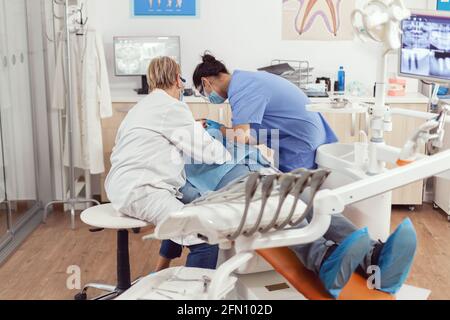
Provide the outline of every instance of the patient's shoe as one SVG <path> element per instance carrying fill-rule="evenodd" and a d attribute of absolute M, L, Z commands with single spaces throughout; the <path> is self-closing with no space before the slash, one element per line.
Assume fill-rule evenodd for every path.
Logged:
<path fill-rule="evenodd" d="M 364 228 L 353 233 L 344 240 L 323 263 L 320 269 L 319 277 L 326 289 L 334 298 L 338 298 L 340 293 L 350 279 L 360 263 L 362 262 L 367 253 L 370 249 L 370 239 L 367 228 Z"/>
<path fill-rule="evenodd" d="M 416 232 L 410 219 L 406 218 L 403 222 L 389 238 L 385 244 L 383 244 L 378 261 L 378 265 L 380 269 L 381 283 L 380 291 L 386 292 L 391 294 L 395 294 L 398 292 L 405 281 L 408 275 L 416 252 L 417 242 Z"/>

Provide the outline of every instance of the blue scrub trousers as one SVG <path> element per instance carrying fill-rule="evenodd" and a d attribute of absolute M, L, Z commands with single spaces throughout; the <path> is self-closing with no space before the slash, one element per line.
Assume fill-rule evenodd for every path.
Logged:
<path fill-rule="evenodd" d="M 190 251 L 187 260 L 186 267 L 209 269 L 216 269 L 218 257 L 219 247 L 216 245 L 211 245 L 205 243 L 188 247 Z M 247 165 L 238 165 L 230 171 L 221 181 L 217 187 L 218 191 L 236 180 L 247 176 L 251 171 Z M 165 258 L 172 260 L 181 257 L 183 247 L 180 245 L 170 240 L 164 240 L 162 243 L 159 255 Z M 184 204 L 190 203 L 201 196 L 198 190 L 187 181 L 186 185 L 179 191 L 184 194 L 181 200 Z"/>

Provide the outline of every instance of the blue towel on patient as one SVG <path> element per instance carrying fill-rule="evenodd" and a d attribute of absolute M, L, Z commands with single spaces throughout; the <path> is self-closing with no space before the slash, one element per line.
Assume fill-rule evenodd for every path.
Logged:
<path fill-rule="evenodd" d="M 213 190 L 215 190 L 225 176 L 238 165 L 247 165 L 250 171 L 257 171 L 271 166 L 269 162 L 262 155 L 258 149 L 253 146 L 241 144 L 236 144 L 225 139 L 224 138 L 219 130 L 215 129 L 207 129 L 208 133 L 217 140 L 221 141 L 232 156 L 232 160 L 222 165 L 194 164 L 187 164 L 185 168 L 187 180 L 203 195 Z"/>

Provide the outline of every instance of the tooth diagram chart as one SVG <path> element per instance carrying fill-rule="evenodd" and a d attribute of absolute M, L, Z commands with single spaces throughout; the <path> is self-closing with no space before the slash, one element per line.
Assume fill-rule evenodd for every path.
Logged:
<path fill-rule="evenodd" d="M 281 0 L 283 4 L 282 7 L 282 20 L 283 40 L 322 40 L 335 41 L 352 40 L 354 37 L 353 28 L 351 22 L 351 15 L 355 7 L 355 0 Z"/>
<path fill-rule="evenodd" d="M 137 17 L 154 16 L 196 16 L 197 12 L 196 0 L 132 0 L 132 7 L 133 15 Z"/>

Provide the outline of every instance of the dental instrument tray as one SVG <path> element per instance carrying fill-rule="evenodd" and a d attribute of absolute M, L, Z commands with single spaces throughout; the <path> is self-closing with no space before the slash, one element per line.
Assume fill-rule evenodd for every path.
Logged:
<path fill-rule="evenodd" d="M 295 71 L 295 69 L 291 67 L 288 63 L 280 63 L 282 64 L 277 64 L 266 67 L 260 68 L 259 67 L 258 71 L 264 71 L 277 75 L 281 76 L 286 73 L 290 73 Z"/>
<path fill-rule="evenodd" d="M 257 70 L 264 71 L 278 75 L 282 77 L 291 82 L 301 89 L 305 89 L 307 85 L 313 83 L 312 78 L 312 73 L 314 69 L 310 67 L 310 63 L 308 61 L 294 60 L 288 60 L 276 59 L 272 61 L 270 66 L 264 67 Z"/>
<path fill-rule="evenodd" d="M 177 267 L 164 270 L 158 273 L 147 276 L 143 278 L 123 294 L 115 300 L 129 301 L 132 300 L 207 300 L 209 288 L 217 270 L 182 267 Z M 221 289 L 220 298 L 225 299 L 234 289 L 237 279 L 234 275 L 226 279 Z"/>
<path fill-rule="evenodd" d="M 342 108 L 351 107 L 351 103 L 350 100 L 347 99 L 342 97 L 335 97 L 331 99 L 331 104 L 333 108 L 342 109 Z"/>

